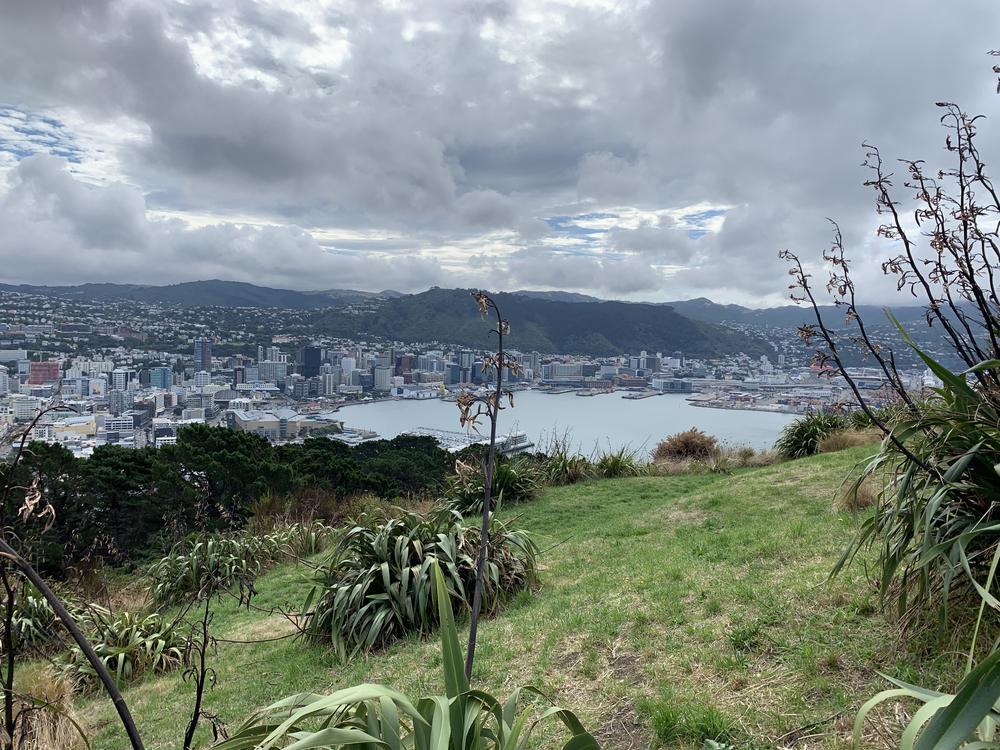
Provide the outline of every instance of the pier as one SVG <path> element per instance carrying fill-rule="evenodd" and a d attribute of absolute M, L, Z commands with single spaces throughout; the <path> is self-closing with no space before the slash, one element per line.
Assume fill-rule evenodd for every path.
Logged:
<path fill-rule="evenodd" d="M 421 427 L 409 431 L 404 434 L 433 437 L 445 449 L 451 452 L 458 452 L 472 445 L 489 445 L 489 436 L 472 432 L 452 431 Z M 534 443 L 529 440 L 525 432 L 513 432 L 505 436 L 498 436 L 496 446 L 499 453 L 509 455 L 526 451 L 534 447 Z"/>

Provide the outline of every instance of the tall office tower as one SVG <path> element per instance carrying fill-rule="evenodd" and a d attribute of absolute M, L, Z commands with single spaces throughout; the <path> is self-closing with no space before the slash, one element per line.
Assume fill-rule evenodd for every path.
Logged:
<path fill-rule="evenodd" d="M 195 372 L 204 371 L 211 372 L 212 351 L 211 340 L 206 338 L 195 338 L 193 344 L 193 368 Z"/>
<path fill-rule="evenodd" d="M 319 372 L 321 360 L 321 352 L 320 348 L 312 346 L 307 346 L 302 348 L 300 354 L 301 374 L 307 378 L 318 376 Z"/>
<path fill-rule="evenodd" d="M 121 368 L 117 368 L 111 372 L 111 387 L 116 390 L 123 391 L 129 389 L 136 377 L 136 371 L 131 369 Z"/>
<path fill-rule="evenodd" d="M 373 372 L 373 386 L 375 390 L 385 392 L 390 391 L 392 384 L 393 368 L 387 365 L 376 365 Z"/>
<path fill-rule="evenodd" d="M 173 373 L 170 367 L 161 366 L 155 367 L 149 369 L 150 381 L 150 386 L 154 388 L 165 389 L 169 389 L 173 384 Z"/>

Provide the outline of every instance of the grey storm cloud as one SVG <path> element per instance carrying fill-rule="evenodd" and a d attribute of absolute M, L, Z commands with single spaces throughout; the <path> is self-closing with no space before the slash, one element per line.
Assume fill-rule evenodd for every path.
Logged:
<path fill-rule="evenodd" d="M 787 285 L 777 251 L 788 246 L 816 258 L 829 239 L 828 216 L 838 219 L 865 278 L 877 285 L 877 264 L 886 249 L 873 240 L 872 200 L 862 186 L 861 141 L 878 143 L 888 156 L 942 158 L 934 101 L 954 100 L 973 112 L 997 113 L 990 59 L 1000 8 L 993 0 L 968 0 L 959 14 L 947 3 L 720 0 L 701 3 L 462 0 L 410 3 L 359 0 L 321 3 L 119 0 L 6 2 L 0 12 L 0 110 L 16 113 L 0 120 L 0 223 L 0 275 L 14 281 L 169 281 L 217 276 L 302 288 L 320 285 L 410 289 L 465 282 L 473 258 L 491 287 L 550 286 L 629 298 L 674 299 L 697 295 L 747 303 L 777 301 Z M 711 209 L 725 215 L 710 231 L 689 231 L 684 214 Z M 25 122 L 56 124 L 43 133 Z"/>

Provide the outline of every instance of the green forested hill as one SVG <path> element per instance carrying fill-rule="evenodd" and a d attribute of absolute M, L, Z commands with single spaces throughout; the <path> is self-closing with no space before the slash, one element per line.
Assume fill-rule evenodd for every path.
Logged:
<path fill-rule="evenodd" d="M 709 356 L 724 353 L 744 352 L 752 356 L 772 353 L 770 346 L 762 340 L 750 338 L 714 324 L 688 319 L 666 306 L 608 301 L 570 302 L 536 298 L 498 292 L 494 297 L 511 323 L 510 347 L 525 351 L 571 353 L 606 356 L 645 351 L 667 353 L 679 350 L 690 356 Z M 435 288 L 423 293 L 385 300 L 373 313 L 354 315 L 335 310 L 324 311 L 317 316 L 316 327 L 327 333 L 344 336 L 367 335 L 402 341 L 438 341 L 476 348 L 492 346 L 487 326 L 480 317 L 468 290 Z"/>

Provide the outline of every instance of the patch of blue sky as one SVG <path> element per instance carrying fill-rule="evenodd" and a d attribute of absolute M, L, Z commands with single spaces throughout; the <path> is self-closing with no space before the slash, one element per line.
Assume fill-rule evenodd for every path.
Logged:
<path fill-rule="evenodd" d="M 11 106 L 0 105 L 0 150 L 12 155 L 19 160 L 38 153 L 47 153 L 55 155 L 74 163 L 82 163 L 84 150 L 78 146 L 74 137 L 66 128 L 64 123 L 56 118 L 39 113 L 27 112 Z"/>
<path fill-rule="evenodd" d="M 698 224 L 703 223 L 713 218 L 720 216 L 725 215 L 727 209 L 711 209 L 688 214 L 684 214 L 683 218 L 685 222 L 692 224 Z"/>
<path fill-rule="evenodd" d="M 596 213 L 568 216 L 558 216 L 548 217 L 543 220 L 555 231 L 572 235 L 581 235 L 585 236 L 602 234 L 604 230 L 592 227 L 581 226 L 578 222 L 583 221 L 599 219 L 613 219 L 618 217 L 614 214 Z"/>
<path fill-rule="evenodd" d="M 720 228 L 722 219 L 728 210 L 723 209 L 711 209 L 682 214 L 677 220 L 677 227 L 686 231 L 687 236 L 691 239 L 698 239 L 712 231 L 716 231 Z"/>

